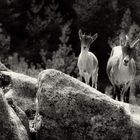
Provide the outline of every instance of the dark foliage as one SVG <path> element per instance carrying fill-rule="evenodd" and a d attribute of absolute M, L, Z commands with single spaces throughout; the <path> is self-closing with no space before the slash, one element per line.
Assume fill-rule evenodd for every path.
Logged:
<path fill-rule="evenodd" d="M 73 0 L 69 1 L 65 0 L 23 0 L 14 0 L 10 1 L 0 0 L 0 22 L 2 23 L 2 27 L 5 32 L 9 34 L 10 38 L 10 49 L 5 51 L 11 54 L 16 53 L 25 58 L 26 62 L 29 64 L 29 68 L 33 64 L 37 68 L 38 62 L 44 69 L 45 66 L 42 60 L 40 53 L 42 49 L 47 53 L 45 56 L 46 60 L 48 59 L 52 59 L 54 53 L 53 52 L 58 50 L 61 43 L 59 37 L 62 35 L 61 30 L 62 26 L 66 24 L 70 19 L 72 22 L 70 27 L 71 29 L 71 34 L 69 35 L 69 39 L 67 43 L 67 48 L 71 44 L 72 51 L 78 56 L 80 49 L 80 42 L 78 36 L 78 30 L 81 28 L 84 32 L 93 34 L 97 32 L 99 36 L 95 43 L 91 47 L 91 51 L 95 53 L 99 61 L 99 81 L 103 79 L 106 84 L 107 80 L 106 69 L 106 64 L 111 50 L 108 43 L 108 39 L 116 37 L 119 33 L 120 29 L 124 27 L 125 32 L 129 32 L 129 29 L 132 25 L 134 23 L 139 26 L 140 22 L 140 2 L 136 0 L 131 1 L 131 0 L 94 0 Z M 126 19 L 130 20 L 124 14 L 129 9 L 131 13 L 130 26 L 127 21 L 127 27 L 123 24 Z"/>
<path fill-rule="evenodd" d="M 1 72 L 0 75 L 0 87 L 3 88 L 7 87 L 11 82 L 11 80 L 10 76 L 2 74 Z"/>

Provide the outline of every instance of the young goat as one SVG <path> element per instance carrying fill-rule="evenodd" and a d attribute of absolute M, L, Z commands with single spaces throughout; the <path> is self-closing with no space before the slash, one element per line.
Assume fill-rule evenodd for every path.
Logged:
<path fill-rule="evenodd" d="M 97 86 L 98 70 L 98 61 L 95 55 L 91 52 L 89 52 L 90 45 L 92 44 L 97 37 L 98 36 L 97 33 L 94 35 L 93 36 L 82 34 L 82 32 L 83 31 L 79 30 L 79 36 L 81 43 L 81 50 L 78 60 L 78 66 L 79 70 L 80 78 L 82 81 L 82 77 L 83 77 L 87 85 L 90 81 L 90 77 L 92 80 L 92 87 L 95 87 L 97 90 Z"/>
<path fill-rule="evenodd" d="M 134 53 L 135 49 L 134 49 L 136 45 L 139 40 L 140 39 L 135 40 L 134 42 L 130 44 L 127 36 L 122 37 L 124 38 L 121 37 L 120 42 L 120 46 L 116 46 L 112 48 L 111 54 L 107 64 L 107 73 L 110 80 L 113 86 L 113 98 L 116 99 L 116 97 L 117 97 L 119 101 L 123 101 L 128 103 L 129 101 L 129 97 L 130 87 L 134 79 L 136 72 L 136 67 L 135 62 L 133 58 L 134 58 Z"/>

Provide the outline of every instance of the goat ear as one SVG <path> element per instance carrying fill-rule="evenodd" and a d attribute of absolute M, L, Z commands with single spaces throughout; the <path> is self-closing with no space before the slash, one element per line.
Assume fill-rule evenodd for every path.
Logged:
<path fill-rule="evenodd" d="M 134 48 L 136 45 L 140 40 L 140 39 L 136 39 L 130 46 L 130 48 Z"/>
<path fill-rule="evenodd" d="M 98 36 L 98 34 L 96 32 L 92 37 L 92 42 L 96 40 Z"/>
<path fill-rule="evenodd" d="M 125 47 L 127 45 L 128 41 L 129 40 L 127 35 L 121 35 L 120 38 L 120 46 Z"/>
<path fill-rule="evenodd" d="M 82 36 L 82 31 L 83 30 L 79 29 L 79 32 L 78 32 L 80 40 L 81 40 Z"/>

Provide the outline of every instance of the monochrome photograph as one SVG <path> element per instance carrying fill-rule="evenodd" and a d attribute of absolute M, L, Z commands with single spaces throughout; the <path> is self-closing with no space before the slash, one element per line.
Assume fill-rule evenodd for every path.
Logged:
<path fill-rule="evenodd" d="M 0 0 L 0 140 L 140 140 L 140 0 Z"/>

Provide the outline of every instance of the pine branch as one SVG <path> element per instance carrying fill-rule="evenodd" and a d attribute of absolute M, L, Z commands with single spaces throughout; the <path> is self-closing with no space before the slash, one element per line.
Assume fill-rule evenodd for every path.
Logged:
<path fill-rule="evenodd" d="M 42 8 L 44 5 L 44 0 L 42 0 L 41 4 L 36 4 L 35 0 L 32 0 L 31 9 L 30 10 L 35 14 L 39 13 Z"/>

